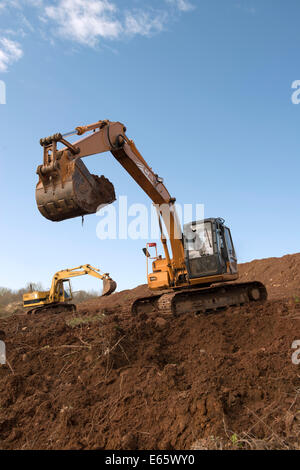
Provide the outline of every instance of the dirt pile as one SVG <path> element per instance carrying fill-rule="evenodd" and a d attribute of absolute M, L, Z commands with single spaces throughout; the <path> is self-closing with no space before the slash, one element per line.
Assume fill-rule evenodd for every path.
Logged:
<path fill-rule="evenodd" d="M 242 264 L 239 266 L 240 276 L 240 280 L 245 281 L 250 281 L 255 279 L 262 282 L 267 287 L 269 298 L 278 299 L 292 297 L 299 297 L 300 301 L 300 253 L 291 255 L 287 255 L 280 258 L 270 258 L 259 260 L 255 260 L 251 262 Z"/>
<path fill-rule="evenodd" d="M 5 333 L 9 365 L 0 366 L 0 449 L 174 449 L 209 448 L 299 448 L 300 414 L 300 366 L 292 363 L 292 343 L 300 338 L 300 304 L 298 300 L 300 272 L 300 254 L 283 258 L 257 261 L 240 266 L 243 280 L 263 280 L 269 289 L 270 296 L 268 302 L 229 309 L 223 312 L 195 317 L 191 314 L 177 318 L 141 315 L 134 317 L 127 315 L 123 306 L 137 297 L 146 295 L 148 291 L 146 286 L 115 294 L 109 298 L 91 300 L 80 305 L 77 314 L 28 316 L 18 315 L 0 321 L 0 330 Z"/>

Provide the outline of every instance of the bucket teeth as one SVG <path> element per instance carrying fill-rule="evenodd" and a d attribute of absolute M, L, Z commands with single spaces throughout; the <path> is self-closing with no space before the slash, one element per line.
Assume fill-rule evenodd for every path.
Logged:
<path fill-rule="evenodd" d="M 70 162 L 61 161 L 61 170 L 57 171 L 49 176 L 41 176 L 36 189 L 36 201 L 39 210 L 44 217 L 52 221 L 60 221 L 89 214 L 96 213 L 99 207 L 110 204 L 116 200 L 114 187 L 110 181 L 103 176 L 92 175 L 84 164 L 79 158 Z"/>

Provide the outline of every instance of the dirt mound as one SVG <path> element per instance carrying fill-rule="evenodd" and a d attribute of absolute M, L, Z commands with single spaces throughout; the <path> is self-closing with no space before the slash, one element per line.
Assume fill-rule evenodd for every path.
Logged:
<path fill-rule="evenodd" d="M 95 299 L 82 304 L 76 314 L 24 316 L 17 315 L 0 321 L 0 329 L 5 333 L 9 365 L 0 367 L 0 449 L 180 449 L 203 448 L 299 448 L 300 414 L 300 389 L 299 366 L 292 362 L 292 342 L 300 339 L 299 323 L 300 315 L 296 281 L 300 277 L 299 254 L 278 259 L 256 261 L 241 266 L 243 280 L 263 280 L 270 289 L 270 300 L 263 305 L 257 304 L 234 308 L 215 314 L 195 316 L 191 314 L 177 318 L 141 315 L 134 317 L 124 314 L 124 305 L 138 297 L 147 295 L 149 289 L 145 286 L 115 294 L 108 298 Z M 280 278 L 275 265 L 286 267 Z M 284 286 L 290 275 L 289 269 L 293 269 L 290 283 L 285 290 Z M 281 294 L 273 284 L 280 284 Z"/>
<path fill-rule="evenodd" d="M 298 297 L 300 301 L 300 253 L 291 255 L 287 255 L 280 258 L 272 258 L 257 260 L 239 265 L 240 277 L 240 281 L 256 280 L 260 281 L 267 286 L 269 298 L 276 299 L 291 297 Z"/>

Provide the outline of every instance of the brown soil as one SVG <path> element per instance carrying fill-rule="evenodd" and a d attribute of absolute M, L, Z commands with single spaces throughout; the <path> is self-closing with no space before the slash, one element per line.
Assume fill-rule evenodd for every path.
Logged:
<path fill-rule="evenodd" d="M 299 448 L 300 414 L 300 366 L 292 363 L 292 342 L 300 339 L 300 253 L 281 258 L 255 261 L 240 266 L 242 280 L 261 280 L 269 290 L 269 302 L 228 309 L 223 312 L 195 317 L 191 314 L 177 318 L 163 318 L 157 315 L 133 317 L 127 314 L 125 306 L 137 297 L 149 294 L 146 286 L 113 294 L 110 298 L 94 299 L 80 305 L 76 314 L 26 316 L 18 314 L 0 321 L 1 338 L 6 338 L 8 365 L 0 367 L 0 449 L 171 449 L 234 448 Z"/>

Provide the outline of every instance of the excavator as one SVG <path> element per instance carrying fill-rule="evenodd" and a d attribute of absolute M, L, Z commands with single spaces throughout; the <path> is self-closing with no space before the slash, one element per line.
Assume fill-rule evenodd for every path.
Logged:
<path fill-rule="evenodd" d="M 86 275 L 90 275 L 103 281 L 103 285 L 102 296 L 107 296 L 111 294 L 115 291 L 117 286 L 116 282 L 112 280 L 108 273 L 101 274 L 100 270 L 88 264 L 71 269 L 61 270 L 54 275 L 52 281 L 50 291 L 33 291 L 23 294 L 23 308 L 29 309 L 26 314 L 34 314 L 57 310 L 60 314 L 65 311 L 76 311 L 76 305 L 70 303 L 73 297 L 70 278 Z"/>
<path fill-rule="evenodd" d="M 36 188 L 36 200 L 39 211 L 48 220 L 59 221 L 95 213 L 100 208 L 115 201 L 116 197 L 113 184 L 103 176 L 92 175 L 81 160 L 87 156 L 109 152 L 149 197 L 156 208 L 160 230 L 164 256 L 158 254 L 156 243 L 148 243 L 144 251 L 147 258 L 147 265 L 152 260 L 152 270 L 147 269 L 147 282 L 152 295 L 137 299 L 131 306 L 133 315 L 142 312 L 159 312 L 166 315 L 179 315 L 187 312 L 202 313 L 251 302 L 261 302 L 267 299 L 266 287 L 258 281 L 238 283 L 238 270 L 236 254 L 230 231 L 221 217 L 189 222 L 182 228 L 176 212 L 175 203 L 176 199 L 170 196 L 163 179 L 148 165 L 132 140 L 127 137 L 125 124 L 103 120 L 90 125 L 77 127 L 72 131 L 65 134 L 58 133 L 40 140 L 43 151 L 43 164 L 38 166 L 37 173 L 39 178 Z M 69 137 L 75 135 L 82 136 L 88 134 L 71 144 Z M 156 247 L 154 256 L 149 252 Z M 168 238 L 163 231 L 167 230 Z"/>

